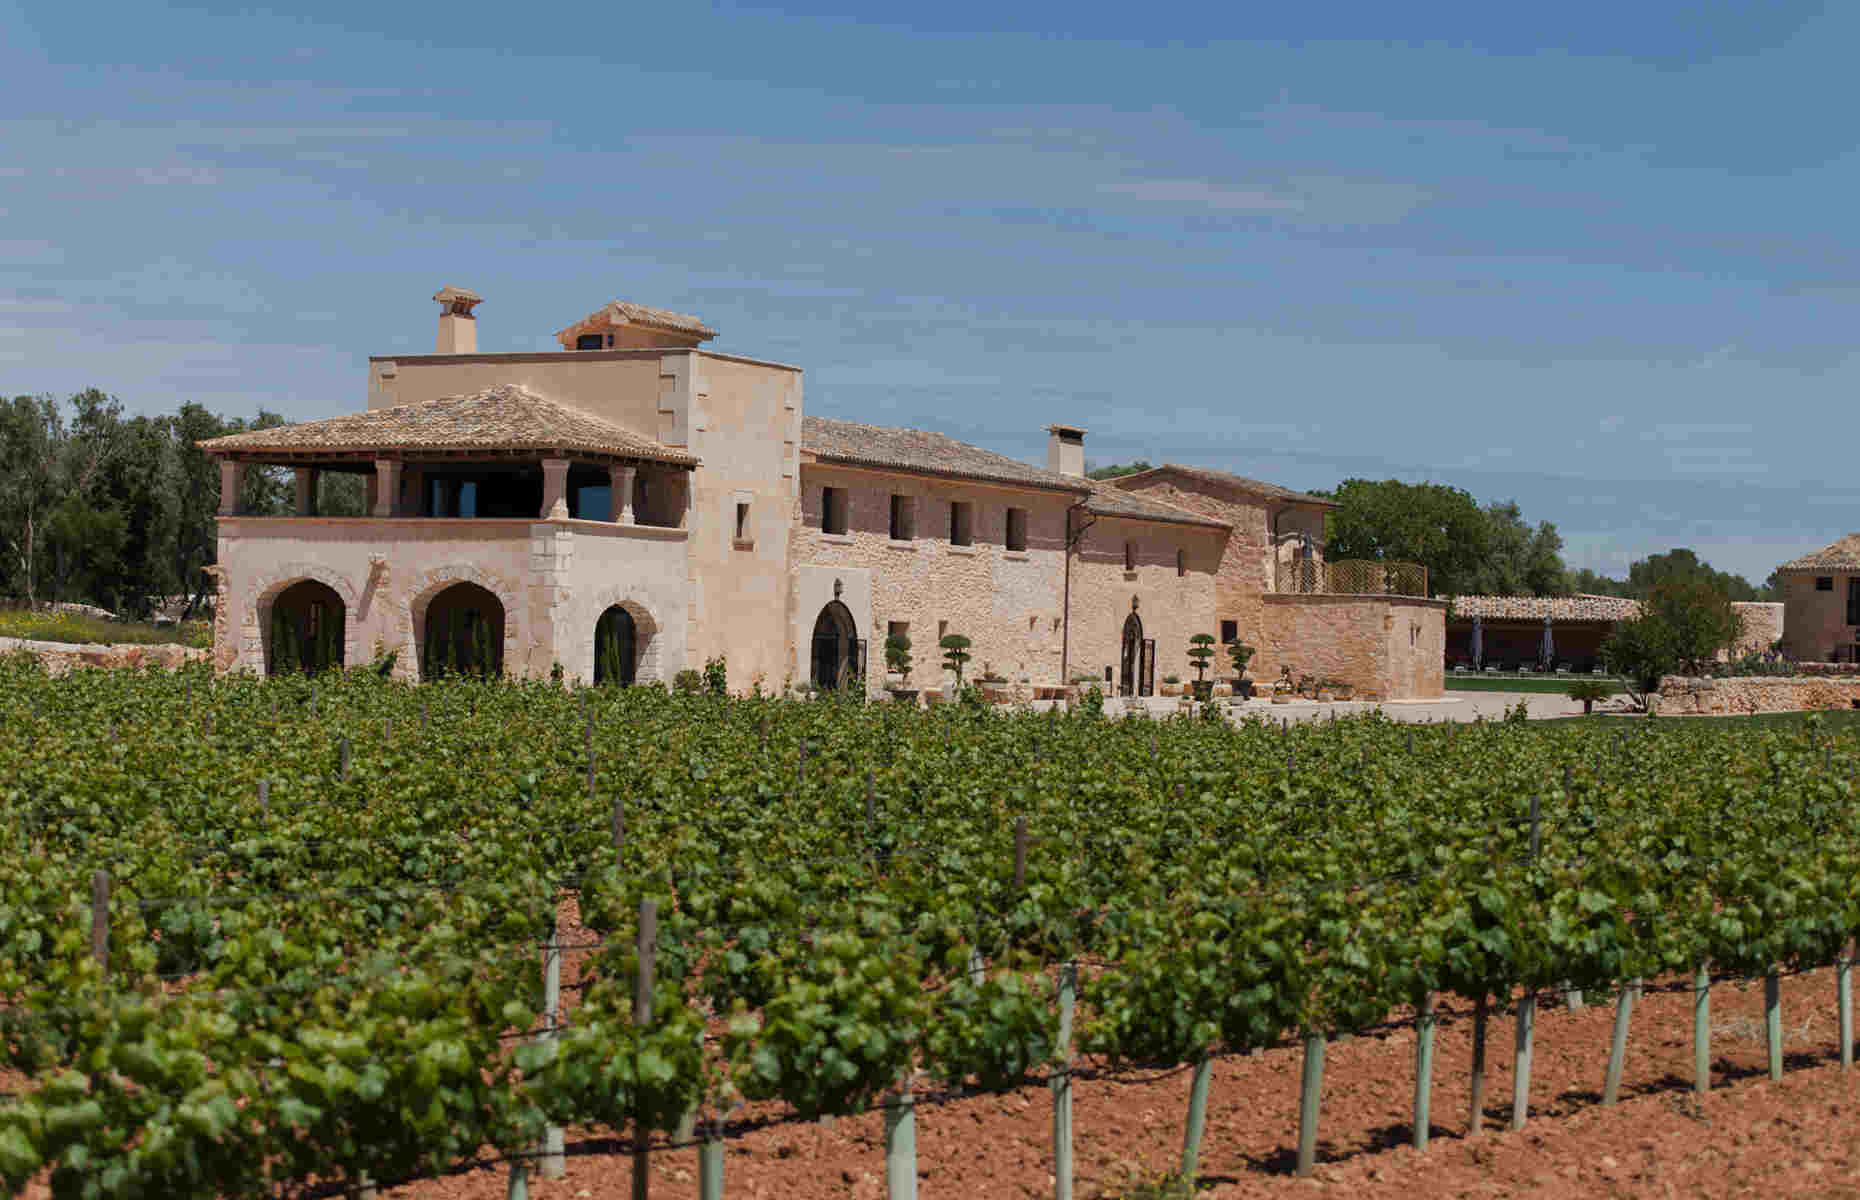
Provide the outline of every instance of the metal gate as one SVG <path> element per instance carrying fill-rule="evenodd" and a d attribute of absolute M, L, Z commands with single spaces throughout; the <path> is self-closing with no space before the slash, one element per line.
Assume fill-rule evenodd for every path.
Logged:
<path fill-rule="evenodd" d="M 1138 695 L 1146 697 L 1155 695 L 1156 639 L 1146 639 L 1142 641 L 1140 677 Z"/>

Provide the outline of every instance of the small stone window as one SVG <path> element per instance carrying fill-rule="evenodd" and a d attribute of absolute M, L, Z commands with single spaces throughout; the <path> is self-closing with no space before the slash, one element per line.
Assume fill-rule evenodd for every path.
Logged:
<path fill-rule="evenodd" d="M 1816 577 L 1814 586 L 1816 591 L 1833 591 L 1833 581 L 1832 577 Z"/>
<path fill-rule="evenodd" d="M 973 544 L 973 534 L 972 519 L 973 507 L 971 502 L 952 501 L 950 507 L 950 517 L 949 540 L 951 545 L 960 546 L 969 546 Z"/>
<path fill-rule="evenodd" d="M 1127 540 L 1124 544 L 1124 570 L 1130 572 L 1136 570 L 1136 543 L 1132 540 Z"/>
<path fill-rule="evenodd" d="M 750 503 L 738 501 L 735 505 L 734 539 L 739 542 L 749 540 L 749 525 Z"/>
<path fill-rule="evenodd" d="M 1225 644 L 1231 644 L 1237 641 L 1237 620 L 1221 620 L 1220 625 L 1220 643 Z"/>
<path fill-rule="evenodd" d="M 1848 577 L 1846 624 L 1853 626 L 1860 626 L 1860 577 Z"/>
<path fill-rule="evenodd" d="M 847 497 L 846 488 L 834 487 L 823 487 L 821 527 L 824 533 L 833 534 L 846 534 L 848 526 Z"/>
<path fill-rule="evenodd" d="M 1177 549 L 1176 554 L 1176 572 L 1179 578 L 1187 574 L 1186 553 L 1184 549 Z"/>
<path fill-rule="evenodd" d="M 1025 551 L 1027 547 L 1027 510 L 1023 508 L 1009 507 L 1006 512 L 1005 548 L 1010 551 Z"/>
<path fill-rule="evenodd" d="M 912 497 L 893 493 L 890 498 L 890 516 L 889 535 L 892 540 L 903 541 L 913 540 L 915 536 L 914 501 Z"/>

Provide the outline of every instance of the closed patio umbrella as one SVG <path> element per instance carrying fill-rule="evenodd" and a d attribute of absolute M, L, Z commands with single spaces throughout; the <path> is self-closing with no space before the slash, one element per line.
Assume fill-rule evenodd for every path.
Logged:
<path fill-rule="evenodd" d="M 1550 615 L 1545 614 L 1541 648 L 1541 656 L 1545 669 L 1554 669 L 1555 657 L 1555 649 L 1552 628 L 1552 619 Z"/>
<path fill-rule="evenodd" d="M 1471 656 L 1475 670 L 1483 668 L 1483 633 L 1482 620 L 1478 615 L 1474 617 L 1471 639 Z"/>

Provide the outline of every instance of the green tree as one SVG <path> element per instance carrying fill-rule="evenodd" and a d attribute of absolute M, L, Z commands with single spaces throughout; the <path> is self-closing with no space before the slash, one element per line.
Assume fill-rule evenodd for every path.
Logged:
<path fill-rule="evenodd" d="M 1332 494 L 1340 506 L 1326 514 L 1326 556 L 1333 561 L 1356 559 L 1416 562 L 1427 567 L 1432 595 L 1466 595 L 1475 590 L 1491 544 L 1491 520 L 1468 492 L 1441 484 L 1346 479 Z"/>
<path fill-rule="evenodd" d="M 1641 616 L 1620 623 L 1602 645 L 1602 656 L 1609 669 L 1622 677 L 1637 700 L 1657 689 L 1661 676 L 1678 671 L 1700 673 L 1720 650 L 1731 646 L 1740 635 L 1742 621 L 1726 591 L 1709 580 L 1694 577 L 1670 579 L 1658 585 L 1642 603 Z"/>
<path fill-rule="evenodd" d="M 1139 473 L 1153 469 L 1151 464 L 1143 460 L 1139 460 L 1133 463 L 1121 465 L 1117 464 L 1090 468 L 1085 472 L 1088 478 L 1096 480 L 1106 480 Z"/>
<path fill-rule="evenodd" d="M 939 645 L 943 652 L 945 668 L 955 673 L 958 690 L 963 686 L 963 667 L 971 658 L 969 651 L 972 642 L 966 636 L 951 633 L 940 639 Z"/>
<path fill-rule="evenodd" d="M 1488 525 L 1487 553 L 1473 575 L 1473 591 L 1481 594 L 1549 596 L 1567 594 L 1568 582 L 1561 554 L 1563 542 L 1553 523 L 1541 521 L 1534 530 L 1524 519 L 1517 501 L 1490 502 L 1484 510 Z"/>

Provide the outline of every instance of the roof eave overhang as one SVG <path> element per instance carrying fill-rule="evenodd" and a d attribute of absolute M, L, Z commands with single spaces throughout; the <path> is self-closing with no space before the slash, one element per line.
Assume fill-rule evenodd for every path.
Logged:
<path fill-rule="evenodd" d="M 700 464 L 696 457 L 562 446 L 499 447 L 495 446 L 395 446 L 338 448 L 322 447 L 216 447 L 203 441 L 195 445 L 210 456 L 244 462 L 280 465 L 310 465 L 333 462 L 367 463 L 378 460 L 407 461 L 439 459 L 525 459 L 564 458 L 589 461 L 650 463 L 692 470 Z"/>
<path fill-rule="evenodd" d="M 996 476 L 980 473 L 902 465 L 895 463 L 803 450 L 801 463 L 839 466 L 885 473 L 958 480 L 1019 489 L 1077 496 L 1089 496 L 1092 490 L 1087 486 L 1075 486 Z"/>

